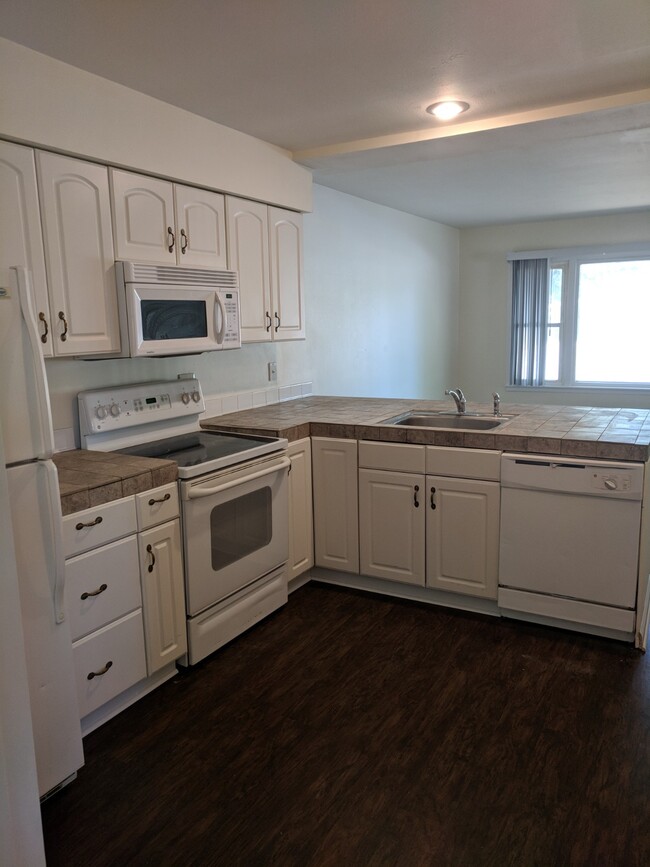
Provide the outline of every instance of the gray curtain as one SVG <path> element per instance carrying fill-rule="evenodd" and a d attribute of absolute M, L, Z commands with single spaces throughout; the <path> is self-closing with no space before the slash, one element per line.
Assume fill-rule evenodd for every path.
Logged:
<path fill-rule="evenodd" d="M 545 367 L 545 335 L 547 316 L 549 271 L 547 258 L 539 259 L 512 260 L 512 303 L 510 373 L 511 385 L 532 386 L 543 384 Z"/>

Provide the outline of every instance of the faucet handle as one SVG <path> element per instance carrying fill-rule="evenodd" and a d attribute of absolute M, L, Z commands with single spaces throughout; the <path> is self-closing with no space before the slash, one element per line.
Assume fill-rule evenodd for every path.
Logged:
<path fill-rule="evenodd" d="M 500 407 L 500 400 L 501 402 L 500 395 L 496 392 L 492 392 L 494 416 L 501 416 Z"/>

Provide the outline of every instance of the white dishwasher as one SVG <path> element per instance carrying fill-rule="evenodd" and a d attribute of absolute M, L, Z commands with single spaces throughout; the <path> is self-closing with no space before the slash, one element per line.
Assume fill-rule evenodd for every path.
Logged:
<path fill-rule="evenodd" d="M 644 464 L 503 453 L 501 470 L 501 524 L 498 604 L 504 615 L 630 640 L 634 637 L 639 543 Z"/>

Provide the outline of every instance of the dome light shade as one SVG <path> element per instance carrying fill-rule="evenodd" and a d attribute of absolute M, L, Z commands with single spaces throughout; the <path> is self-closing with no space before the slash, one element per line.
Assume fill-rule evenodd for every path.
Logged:
<path fill-rule="evenodd" d="M 470 105 L 466 102 L 455 100 L 445 100 L 429 105 L 426 109 L 427 112 L 433 115 L 440 120 L 449 120 L 468 110 Z"/>

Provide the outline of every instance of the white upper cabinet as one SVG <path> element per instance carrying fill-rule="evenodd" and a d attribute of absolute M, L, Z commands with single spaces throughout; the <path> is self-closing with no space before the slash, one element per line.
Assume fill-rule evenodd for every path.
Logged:
<path fill-rule="evenodd" d="M 301 339 L 305 337 L 304 318 L 303 262 L 302 251 L 302 214 L 269 206 L 271 287 L 273 314 L 273 335 L 275 339 Z"/>
<path fill-rule="evenodd" d="M 225 214 L 224 195 L 214 192 L 176 184 L 163 180 L 111 168 L 111 180 L 115 237 L 117 258 L 131 260 L 193 267 L 226 268 Z"/>
<path fill-rule="evenodd" d="M 226 209 L 228 256 L 229 267 L 239 274 L 241 333 L 242 342 L 270 341 L 272 337 L 272 309 L 270 283 L 268 222 L 268 206 L 262 203 L 226 196 Z"/>
<path fill-rule="evenodd" d="M 175 240 L 178 264 L 194 267 L 227 268 L 225 220 L 225 204 L 223 195 L 215 192 L 174 184 L 177 235 Z"/>
<path fill-rule="evenodd" d="M 120 346 L 108 175 L 107 167 L 45 152 L 37 152 L 38 183 L 42 216 L 43 233 L 52 320 L 49 331 L 53 334 L 53 352 L 59 356 L 119 352 Z"/>
<path fill-rule="evenodd" d="M 227 235 L 229 267 L 239 272 L 242 342 L 262 342 L 304 338 L 302 235 L 302 214 L 268 206 L 262 203 L 226 196 Z"/>
<path fill-rule="evenodd" d="M 52 337 L 44 253 L 42 240 L 40 212 L 33 150 L 22 146 L 7 142 L 0 142 L 0 286 L 7 287 L 11 286 L 10 271 L 11 266 L 24 267 L 29 271 L 34 294 L 35 307 L 39 322 L 43 354 L 47 356 L 52 355 Z"/>

